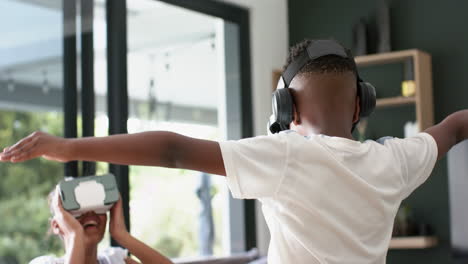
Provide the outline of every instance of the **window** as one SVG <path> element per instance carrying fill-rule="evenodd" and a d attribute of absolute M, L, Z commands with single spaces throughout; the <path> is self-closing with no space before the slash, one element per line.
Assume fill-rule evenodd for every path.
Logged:
<path fill-rule="evenodd" d="M 2 41 L 0 45 L 0 145 L 6 146 L 34 131 L 40 129 L 59 136 L 104 135 L 110 133 L 135 132 L 149 130 L 169 130 L 195 137 L 217 140 L 242 138 L 251 135 L 250 74 L 248 27 L 247 11 L 214 1 L 98 0 L 64 1 L 44 1 L 4 0 L 0 5 L 0 22 L 9 27 L 1 27 Z M 229 197 L 224 178 L 206 175 L 192 171 L 130 166 L 130 184 L 126 183 L 126 167 L 111 165 L 110 169 L 117 175 L 124 201 L 131 194 L 130 206 L 131 231 L 134 235 L 172 257 L 185 257 L 197 255 L 224 255 L 248 249 L 246 233 L 255 233 L 244 229 L 249 214 L 244 211 L 245 201 L 235 201 Z M 49 212 L 45 208 L 47 194 L 64 175 L 63 164 L 37 159 L 32 161 L 15 165 L 0 163 L 0 210 L 3 214 L 0 229 L 0 263 L 26 263 L 34 257 L 48 253 L 63 255 L 61 242 L 47 236 Z M 66 165 L 65 175 L 90 174 L 93 170 L 79 163 Z M 100 162 L 95 173 L 100 174 L 107 172 L 108 165 Z M 91 4 L 94 8 L 89 17 L 83 14 L 84 6 Z M 91 133 L 82 133 L 84 125 L 93 124 Z M 84 39 L 89 36 L 95 37 L 91 45 Z M 90 97 L 82 97 L 85 92 L 92 92 Z M 128 27 L 128 39 L 123 33 Z M 234 19 L 240 13 L 242 20 Z M 200 229 L 209 230 L 201 235 Z M 127 20 L 121 17 L 127 12 Z"/>
<path fill-rule="evenodd" d="M 41 3 L 25 1 L 5 0 L 0 2 L 0 33 L 2 37 L 0 44 L 0 146 L 8 146 L 38 129 L 57 135 L 63 135 L 63 96 L 62 17 L 61 1 L 53 0 Z M 62 247 L 59 240 L 47 235 L 49 212 L 46 208 L 46 196 L 63 176 L 63 164 L 37 159 L 25 163 L 15 164 L 0 163 L 0 210 L 2 218 L 0 228 L 0 263 L 27 263 L 33 258 L 48 252 L 60 254 Z"/>

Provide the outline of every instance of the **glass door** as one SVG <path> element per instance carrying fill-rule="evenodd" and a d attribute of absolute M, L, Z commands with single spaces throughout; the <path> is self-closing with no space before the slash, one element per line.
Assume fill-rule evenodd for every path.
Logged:
<path fill-rule="evenodd" d="M 152 130 L 167 130 L 193 137 L 214 140 L 238 139 L 242 137 L 243 124 L 242 119 L 240 36 L 238 25 L 220 18 L 161 1 L 149 0 L 127 1 L 128 85 L 128 96 L 129 118 L 127 123 L 128 133 Z M 130 221 L 132 234 L 171 258 L 182 258 L 198 256 L 227 255 L 246 250 L 243 202 L 230 200 L 224 177 L 186 170 L 130 166 L 129 178 L 130 194 Z"/>
<path fill-rule="evenodd" d="M 222 63 L 223 47 L 219 45 L 218 27 L 224 22 L 220 19 L 157 1 L 149 0 L 127 1 L 128 37 L 128 73 L 129 119 L 127 124 L 129 133 L 151 130 L 167 130 L 194 137 L 215 140 L 223 139 L 224 135 L 219 124 L 219 104 L 224 92 Z M 130 166 L 130 218 L 132 234 L 171 258 L 190 256 L 222 254 L 224 188 L 224 179 L 194 171 L 171 169 Z"/>

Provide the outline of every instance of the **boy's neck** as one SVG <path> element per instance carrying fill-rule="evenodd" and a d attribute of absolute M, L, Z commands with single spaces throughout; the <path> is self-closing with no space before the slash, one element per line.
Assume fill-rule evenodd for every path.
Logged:
<path fill-rule="evenodd" d="M 295 131 L 304 136 L 320 135 L 324 135 L 332 137 L 339 137 L 346 138 L 351 140 L 355 140 L 352 135 L 350 129 L 342 129 L 330 127 L 326 129 L 322 128 L 312 127 L 307 128 L 303 126 L 294 126 L 290 128 Z"/>

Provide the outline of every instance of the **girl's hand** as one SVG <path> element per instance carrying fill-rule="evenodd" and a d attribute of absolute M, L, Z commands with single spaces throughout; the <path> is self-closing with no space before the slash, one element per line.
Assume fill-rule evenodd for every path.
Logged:
<path fill-rule="evenodd" d="M 63 236 L 64 239 L 71 242 L 70 240 L 74 240 L 78 239 L 84 241 L 85 236 L 84 235 L 84 230 L 80 222 L 68 212 L 63 208 L 59 193 L 58 187 L 55 195 L 53 203 L 54 214 L 53 221 L 52 225 L 55 233 L 58 233 Z"/>
<path fill-rule="evenodd" d="M 0 161 L 20 162 L 39 157 L 43 157 L 49 160 L 64 162 L 71 160 L 69 157 L 69 149 L 66 143 L 69 142 L 67 139 L 53 136 L 43 132 L 35 132 L 30 135 L 22 139 L 12 146 L 4 148 L 2 153 L 0 153 Z"/>
<path fill-rule="evenodd" d="M 125 248 L 127 248 L 129 252 L 137 258 L 144 264 L 156 263 L 165 264 L 174 264 L 171 260 L 162 255 L 158 252 L 140 241 L 129 234 L 127 230 L 125 225 L 122 206 L 122 201 L 120 197 L 119 200 L 115 203 L 111 209 L 110 216 L 110 231 L 111 235 L 119 244 Z M 135 264 L 139 263 L 129 258 L 125 259 L 125 264 Z"/>
<path fill-rule="evenodd" d="M 111 235 L 114 239 L 118 241 L 125 236 L 129 234 L 126 227 L 123 212 L 121 196 L 119 199 L 113 206 L 110 211 L 110 221 L 109 228 Z"/>
<path fill-rule="evenodd" d="M 83 227 L 82 227 L 81 223 L 62 207 L 61 198 L 60 200 L 58 187 L 57 186 L 56 194 L 53 199 L 52 204 L 54 215 L 51 225 L 54 233 L 61 236 L 64 240 L 66 249 L 65 250 L 66 253 L 64 257 L 66 263 L 72 264 L 77 263 L 85 263 L 86 253 L 85 247 L 87 242 Z"/>

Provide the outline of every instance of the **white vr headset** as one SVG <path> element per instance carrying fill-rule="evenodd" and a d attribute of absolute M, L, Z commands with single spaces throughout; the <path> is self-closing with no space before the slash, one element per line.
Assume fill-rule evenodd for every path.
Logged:
<path fill-rule="evenodd" d="M 99 176 L 91 176 L 71 178 L 67 178 L 61 181 L 58 186 L 63 208 L 71 213 L 74 217 L 78 217 L 87 212 L 93 211 L 97 214 L 105 214 L 119 198 L 119 193 L 114 175 L 110 174 Z"/>

